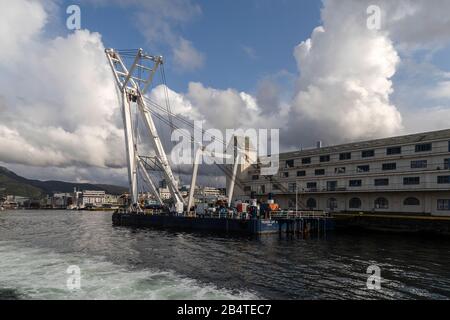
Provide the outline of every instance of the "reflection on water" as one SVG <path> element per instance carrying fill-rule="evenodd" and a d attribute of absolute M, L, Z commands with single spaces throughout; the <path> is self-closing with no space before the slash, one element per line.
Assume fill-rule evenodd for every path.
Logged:
<path fill-rule="evenodd" d="M 329 234 L 326 239 L 288 239 L 275 236 L 266 236 L 259 238 L 241 238 L 145 229 L 136 229 L 111 226 L 111 213 L 58 211 L 13 211 L 0 213 L 0 298 L 115 299 L 251 299 L 258 298 L 281 299 L 445 299 L 450 297 L 450 241 L 418 238 L 394 235 L 351 235 Z M 366 270 L 371 264 L 381 267 L 382 291 L 368 290 L 366 286 L 367 277 Z M 81 269 L 81 290 L 69 291 L 66 286 L 68 275 L 65 270 L 71 265 L 78 265 Z"/>

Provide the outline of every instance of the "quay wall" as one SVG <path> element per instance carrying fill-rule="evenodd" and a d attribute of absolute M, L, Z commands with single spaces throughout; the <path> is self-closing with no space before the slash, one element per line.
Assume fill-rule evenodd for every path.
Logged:
<path fill-rule="evenodd" d="M 364 214 L 343 214 L 333 214 L 336 231 L 347 230 L 361 230 L 382 232 L 405 233 L 423 234 L 443 236 L 450 236 L 450 218 L 425 216 L 388 215 Z"/>

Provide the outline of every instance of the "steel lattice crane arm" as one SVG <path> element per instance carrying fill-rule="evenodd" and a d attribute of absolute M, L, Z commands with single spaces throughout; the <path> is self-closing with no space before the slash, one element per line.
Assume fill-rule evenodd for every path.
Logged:
<path fill-rule="evenodd" d="M 174 176 L 159 136 L 151 114 L 144 98 L 145 94 L 152 84 L 154 76 L 158 68 L 163 62 L 162 56 L 152 56 L 144 53 L 143 49 L 138 49 L 137 52 L 127 51 L 123 52 L 112 49 L 106 49 L 105 52 L 115 79 L 117 88 L 121 94 L 122 115 L 123 115 L 126 144 L 128 168 L 130 187 L 130 192 L 132 196 L 133 204 L 138 204 L 137 172 L 138 168 L 142 167 L 139 161 L 136 142 L 133 136 L 133 124 L 131 120 L 131 104 L 136 103 L 141 117 L 146 127 L 158 161 L 167 182 L 170 193 L 175 202 L 176 212 L 182 213 L 185 202 L 178 188 L 177 182 Z M 134 59 L 132 64 L 128 69 L 121 55 L 128 56 L 132 56 Z"/>

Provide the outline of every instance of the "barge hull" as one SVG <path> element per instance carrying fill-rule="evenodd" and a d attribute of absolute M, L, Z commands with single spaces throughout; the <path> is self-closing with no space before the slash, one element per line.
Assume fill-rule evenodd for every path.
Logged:
<path fill-rule="evenodd" d="M 114 213 L 112 217 L 113 224 L 119 226 L 152 227 L 160 228 L 183 229 L 203 231 L 229 233 L 250 234 L 273 234 L 279 232 L 279 226 L 278 222 L 269 220 L 244 220 L 225 218 L 218 219 L 216 218 L 200 218 L 176 216 L 164 215 L 145 215 L 121 213 Z"/>
<path fill-rule="evenodd" d="M 115 212 L 112 217 L 113 224 L 117 226 L 149 227 L 173 229 L 190 230 L 223 233 L 233 233 L 251 235 L 259 235 L 268 234 L 287 233 L 293 231 L 286 222 L 275 220 L 269 220 L 253 219 L 247 220 L 227 218 L 204 218 L 164 215 L 149 215 L 141 214 L 119 213 Z M 324 218 L 322 227 L 329 231 L 334 229 L 334 224 L 332 220 Z M 316 218 L 309 219 L 305 217 L 304 222 L 309 224 L 312 220 L 317 221 Z"/>

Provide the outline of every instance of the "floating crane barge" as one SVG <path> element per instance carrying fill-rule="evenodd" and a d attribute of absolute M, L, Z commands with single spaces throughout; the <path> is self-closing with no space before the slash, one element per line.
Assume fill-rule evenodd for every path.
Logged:
<path fill-rule="evenodd" d="M 214 232 L 239 233 L 245 234 L 288 233 L 311 233 L 324 234 L 333 227 L 332 219 L 323 212 L 283 212 L 278 210 L 261 213 L 254 199 L 249 211 L 238 212 L 231 208 L 235 183 L 240 183 L 236 176 L 238 163 L 243 155 L 242 148 L 235 144 L 231 153 L 234 161 L 232 169 L 222 165 L 218 167 L 231 179 L 228 188 L 227 203 L 221 205 L 217 213 L 211 214 L 197 214 L 193 210 L 195 201 L 194 193 L 198 171 L 199 159 L 201 155 L 216 157 L 201 146 L 192 141 L 196 149 L 190 191 L 187 199 L 183 198 L 172 170 L 152 117 L 162 118 L 155 109 L 164 109 L 146 96 L 157 70 L 161 69 L 162 78 L 165 83 L 165 76 L 162 57 L 149 55 L 141 49 L 135 50 L 122 50 L 106 49 L 105 53 L 113 73 L 120 101 L 124 127 L 130 195 L 129 205 L 115 212 L 112 217 L 113 224 L 121 226 L 172 228 Z M 163 175 L 170 193 L 173 205 L 169 209 L 162 200 L 148 171 L 149 165 L 148 158 L 152 158 L 154 163 Z M 138 180 L 140 176 L 164 210 L 145 210 L 139 202 L 138 187 Z M 135 114 L 144 124 L 155 155 L 151 157 L 139 155 L 138 140 L 137 120 L 132 122 Z M 177 117 L 170 112 L 167 87 L 164 83 L 169 122 L 173 131 L 174 127 L 171 117 Z M 131 59 L 131 66 L 126 66 L 125 59 Z"/>

